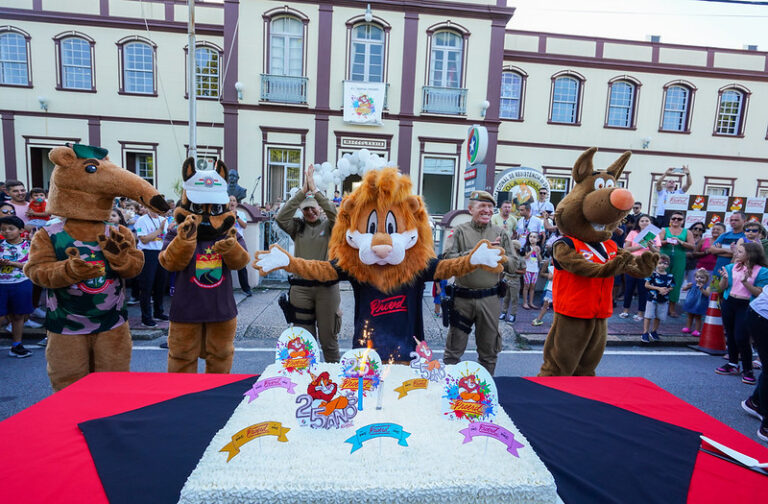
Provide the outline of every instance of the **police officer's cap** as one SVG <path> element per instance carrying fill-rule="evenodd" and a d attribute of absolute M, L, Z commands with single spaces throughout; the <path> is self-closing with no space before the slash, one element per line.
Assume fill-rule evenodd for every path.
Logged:
<path fill-rule="evenodd" d="M 480 201 L 489 202 L 496 206 L 496 202 L 492 195 L 485 191 L 480 190 L 476 190 L 471 193 L 469 199 L 471 201 Z"/>

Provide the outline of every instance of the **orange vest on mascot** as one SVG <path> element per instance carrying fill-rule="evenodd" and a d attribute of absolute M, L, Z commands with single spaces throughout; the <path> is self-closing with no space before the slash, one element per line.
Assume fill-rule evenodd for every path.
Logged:
<path fill-rule="evenodd" d="M 563 269 L 555 269 L 552 290 L 553 294 L 554 310 L 558 313 L 572 317 L 585 319 L 596 318 L 608 318 L 613 314 L 612 293 L 614 278 L 590 278 L 576 275 Z M 571 236 L 567 236 L 573 243 L 575 250 L 580 253 L 588 261 L 599 264 L 604 264 L 616 257 L 618 249 L 617 244 L 610 239 L 601 243 L 608 253 L 607 259 L 596 253 L 595 249 L 584 242 Z"/>

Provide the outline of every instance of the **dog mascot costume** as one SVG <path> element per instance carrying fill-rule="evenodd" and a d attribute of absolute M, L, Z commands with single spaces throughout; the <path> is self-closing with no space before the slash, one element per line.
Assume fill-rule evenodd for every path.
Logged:
<path fill-rule="evenodd" d="M 329 261 L 306 260 L 293 257 L 277 245 L 272 245 L 269 252 L 256 252 L 254 266 L 263 275 L 280 267 L 300 277 L 319 281 L 348 280 L 354 289 L 355 307 L 353 347 L 365 346 L 369 340 L 384 360 L 391 358 L 397 361 L 407 361 L 416 344 L 415 338 L 423 341 L 422 296 L 425 282 L 464 275 L 479 267 L 499 273 L 505 258 L 501 247 L 491 247 L 485 239 L 465 256 L 447 260 L 438 260 L 435 255 L 427 210 L 421 198 L 411 194 L 411 181 L 394 167 L 367 172 L 361 185 L 342 201 L 329 245 Z"/>
<path fill-rule="evenodd" d="M 37 231 L 32 240 L 29 259 L 24 269 L 25 274 L 37 285 L 47 288 L 47 310 L 45 324 L 48 340 L 46 348 L 47 370 L 54 391 L 60 390 L 91 372 L 100 371 L 129 371 L 132 345 L 125 303 L 125 279 L 137 276 L 144 265 L 144 256 L 137 248 L 132 232 L 123 226 L 115 227 L 106 225 L 116 197 L 128 197 L 160 213 L 169 210 L 165 200 L 148 182 L 111 162 L 105 149 L 77 144 L 53 149 L 48 156 L 55 166 L 51 176 L 47 211 L 62 219 Z"/>
<path fill-rule="evenodd" d="M 175 291 L 171 304 L 168 340 L 168 372 L 197 373 L 198 358 L 206 359 L 205 373 L 229 373 L 232 365 L 237 310 L 232 289 L 231 271 L 236 271 L 246 266 L 250 260 L 244 242 L 235 231 L 235 213 L 228 210 L 227 169 L 223 162 L 218 161 L 215 170 L 195 171 L 193 158 L 188 158 L 182 166 L 183 186 L 181 203 L 173 213 L 178 227 L 167 234 L 159 258 L 160 266 L 171 272 L 176 272 Z"/>
<path fill-rule="evenodd" d="M 613 231 L 632 207 L 634 199 L 630 191 L 618 187 L 616 183 L 632 153 L 626 151 L 605 171 L 594 171 L 592 159 L 598 148 L 590 148 L 579 157 L 574 166 L 572 175 L 576 185 L 558 205 L 555 214 L 556 223 L 563 236 L 554 243 L 553 252 L 555 270 L 553 284 L 554 319 L 543 349 L 544 361 L 538 376 L 579 375 L 593 376 L 604 352 L 607 333 L 607 319 L 613 313 L 612 294 L 614 276 L 625 273 L 641 278 L 651 275 L 659 256 L 648 251 L 638 257 L 617 248 L 616 243 L 610 240 Z"/>

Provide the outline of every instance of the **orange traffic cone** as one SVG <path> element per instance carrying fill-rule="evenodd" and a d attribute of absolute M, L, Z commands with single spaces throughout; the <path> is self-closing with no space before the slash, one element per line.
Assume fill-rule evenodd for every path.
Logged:
<path fill-rule="evenodd" d="M 726 351 L 725 339 L 720 309 L 718 305 L 718 293 L 712 291 L 704 320 L 702 331 L 698 345 L 692 345 L 689 347 L 712 355 L 724 355 Z"/>

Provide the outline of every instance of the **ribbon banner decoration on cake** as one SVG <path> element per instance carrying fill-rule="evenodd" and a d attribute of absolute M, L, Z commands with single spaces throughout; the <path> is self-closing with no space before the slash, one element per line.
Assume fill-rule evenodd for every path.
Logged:
<path fill-rule="evenodd" d="M 428 386 L 429 381 L 425 378 L 418 378 L 404 381 L 401 386 L 394 389 L 395 391 L 399 393 L 398 399 L 401 399 L 407 395 L 411 390 L 422 389 L 426 390 Z"/>
<path fill-rule="evenodd" d="M 240 452 L 240 447 L 246 443 L 256 438 L 273 435 L 277 437 L 277 441 L 282 442 L 289 442 L 285 434 L 292 429 L 282 426 L 281 422 L 267 421 L 252 425 L 241 430 L 232 436 L 232 441 L 226 445 L 219 451 L 228 453 L 227 463 Z"/>
<path fill-rule="evenodd" d="M 411 434 L 405 431 L 402 426 L 392 423 L 379 423 L 365 426 L 357 430 L 355 434 L 344 442 L 352 444 L 352 448 L 350 454 L 361 448 L 363 443 L 371 439 L 382 437 L 390 437 L 398 440 L 400 446 L 408 446 L 406 440 Z"/>
<path fill-rule="evenodd" d="M 415 351 L 410 353 L 411 360 L 410 367 L 420 373 L 422 377 L 434 382 L 438 382 L 444 378 L 446 374 L 445 369 L 445 365 L 441 359 L 436 359 L 432 351 L 429 347 L 426 341 L 419 341 L 414 337 L 417 343 Z"/>
<path fill-rule="evenodd" d="M 296 399 L 296 404 L 300 404 L 295 414 L 301 426 L 321 429 L 342 428 L 351 426 L 351 421 L 357 414 L 358 399 L 353 392 L 340 393 L 336 383 L 331 380 L 328 372 L 324 371 L 316 376 L 310 372 L 312 379 L 307 388 L 307 394 L 299 395 Z"/>
<path fill-rule="evenodd" d="M 281 333 L 276 346 L 276 362 L 282 363 L 283 373 L 288 375 L 293 373 L 302 374 L 309 372 L 314 365 L 318 362 L 318 344 L 312 335 L 305 329 L 297 327 L 290 327 Z"/>
<path fill-rule="evenodd" d="M 472 421 L 489 420 L 495 417 L 498 409 L 498 393 L 494 380 L 485 368 L 476 362 L 466 361 L 447 367 L 447 376 L 445 380 L 445 394 L 443 395 L 442 408 L 443 413 L 453 420 L 467 420 Z"/>
<path fill-rule="evenodd" d="M 375 350 L 368 348 L 363 349 L 359 348 L 350 350 L 344 353 L 341 358 L 341 390 L 359 391 L 359 385 L 362 378 L 363 385 L 363 394 L 367 396 L 367 394 L 378 387 L 381 379 L 382 362 L 380 356 Z"/>
<path fill-rule="evenodd" d="M 284 377 L 273 377 L 262 380 L 260 380 L 253 384 L 252 388 L 247 391 L 243 395 L 249 398 L 248 404 L 249 403 L 258 398 L 259 394 L 264 391 L 273 388 L 285 388 L 287 393 L 291 394 L 295 394 L 294 386 L 298 385 L 289 379 Z"/>
<path fill-rule="evenodd" d="M 465 436 L 463 444 L 471 442 L 475 436 L 486 436 L 497 440 L 506 445 L 509 453 L 519 458 L 518 449 L 525 446 L 513 438 L 514 434 L 505 428 L 496 424 L 485 422 L 471 422 L 469 426 L 459 431 L 459 432 Z"/>

